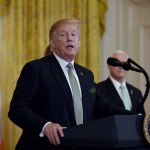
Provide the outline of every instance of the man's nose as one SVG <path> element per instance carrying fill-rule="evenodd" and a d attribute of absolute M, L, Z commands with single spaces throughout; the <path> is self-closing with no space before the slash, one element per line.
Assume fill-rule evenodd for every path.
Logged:
<path fill-rule="evenodd" d="M 67 37 L 69 39 L 67 40 L 72 40 L 73 38 L 72 34 L 70 32 Z"/>

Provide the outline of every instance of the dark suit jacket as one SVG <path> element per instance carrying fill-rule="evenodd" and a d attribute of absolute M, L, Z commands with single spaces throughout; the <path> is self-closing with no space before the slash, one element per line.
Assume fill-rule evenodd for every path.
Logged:
<path fill-rule="evenodd" d="M 46 122 L 50 121 L 54 123 L 58 123 L 62 126 L 66 127 L 75 126 L 76 124 L 74 112 L 72 96 L 71 91 L 65 76 L 59 64 L 54 55 L 49 55 L 51 56 L 44 57 L 38 60 L 31 61 L 24 66 L 17 82 L 16 88 L 14 92 L 12 100 L 10 104 L 10 109 L 8 115 L 11 120 L 18 126 L 23 129 L 23 133 L 16 147 L 16 150 L 47 150 L 56 149 L 59 147 L 51 145 L 46 137 L 38 137 L 41 131 Z M 79 65 L 75 64 L 75 68 L 80 82 L 82 94 L 83 111 L 84 123 L 91 121 L 93 118 L 102 117 L 115 114 L 130 114 L 132 113 L 114 107 L 108 104 L 99 93 L 96 92 L 96 84 L 95 86 L 93 75 L 91 71 Z"/>
<path fill-rule="evenodd" d="M 110 103 L 120 107 L 124 109 L 125 109 L 123 102 L 117 91 L 114 86 L 111 80 L 110 79 L 110 78 L 107 79 L 97 84 L 97 88 L 100 92 Z M 129 93 L 132 104 L 132 111 L 135 112 L 137 111 L 140 101 L 141 103 L 142 98 L 142 94 L 140 90 L 128 83 L 127 84 L 126 83 Z M 145 112 L 143 107 L 140 113 L 143 113 L 141 114 L 145 115 Z"/>

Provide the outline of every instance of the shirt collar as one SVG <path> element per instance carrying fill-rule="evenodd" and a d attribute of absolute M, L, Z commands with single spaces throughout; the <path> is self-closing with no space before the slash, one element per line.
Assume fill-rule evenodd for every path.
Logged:
<path fill-rule="evenodd" d="M 54 52 L 53 53 L 59 63 L 61 67 L 61 68 L 65 68 L 68 63 L 67 61 L 61 58 Z M 69 63 L 72 63 L 74 69 L 74 60 L 71 62 Z"/>
<path fill-rule="evenodd" d="M 122 86 L 126 87 L 126 84 L 125 79 L 122 84 L 116 80 L 112 77 L 110 75 L 110 78 L 116 89 L 119 89 L 120 85 L 124 85 Z"/>

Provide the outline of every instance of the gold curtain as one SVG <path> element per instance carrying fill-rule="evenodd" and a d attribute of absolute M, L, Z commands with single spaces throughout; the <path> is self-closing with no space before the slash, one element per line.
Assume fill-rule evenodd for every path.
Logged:
<path fill-rule="evenodd" d="M 2 105 L 4 142 L 4 146 L 5 150 L 14 150 L 17 141 L 22 131 L 8 119 L 7 115 L 9 108 L 10 101 L 12 97 L 15 86 L 21 70 L 23 66 L 26 62 L 43 56 L 46 48 L 49 43 L 48 33 L 51 25 L 56 21 L 63 18 L 78 18 L 81 22 L 81 45 L 79 54 L 76 61 L 82 65 L 92 70 L 95 76 L 95 81 L 99 81 L 100 77 L 99 75 L 100 67 L 100 39 L 104 31 L 105 27 L 105 14 L 107 7 L 107 0 L 42 0 L 0 0 L 0 15 L 2 15 L 2 35 L 0 49 L 0 84 L 2 95 Z"/>

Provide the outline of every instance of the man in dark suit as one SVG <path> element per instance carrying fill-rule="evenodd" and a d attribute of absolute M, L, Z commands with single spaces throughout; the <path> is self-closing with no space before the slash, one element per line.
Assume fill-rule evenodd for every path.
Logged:
<path fill-rule="evenodd" d="M 108 65 L 108 68 L 110 75 L 106 80 L 101 82 L 97 84 L 97 88 L 104 97 L 111 103 L 124 109 L 131 110 L 136 113 L 137 110 L 140 103 L 142 99 L 142 94 L 140 90 L 132 85 L 126 82 L 125 79 L 127 72 L 121 67 L 116 67 Z M 121 51 L 117 50 L 119 51 L 115 51 L 112 55 L 113 58 L 116 58 L 122 62 L 126 62 L 128 58 L 128 56 L 125 52 Z M 123 100 L 120 86 L 123 85 L 124 85 L 126 91 L 125 91 L 127 95 L 125 99 L 126 100 Z M 143 107 L 140 113 L 144 114 L 145 116 L 145 112 Z"/>
<path fill-rule="evenodd" d="M 91 71 L 75 63 L 74 62 L 75 56 L 77 55 L 80 44 L 79 39 L 80 32 L 79 25 L 79 21 L 74 19 L 64 19 L 57 22 L 51 27 L 49 35 L 50 39 L 50 46 L 52 54 L 43 58 L 29 62 L 24 66 L 17 82 L 16 88 L 14 92 L 12 100 L 10 104 L 10 109 L 8 113 L 9 118 L 18 126 L 24 130 L 16 146 L 16 150 L 51 150 L 74 149 L 74 147 L 65 147 L 61 146 L 60 136 L 61 137 L 65 136 L 62 129 L 91 121 L 94 117 L 99 118 L 104 117 L 109 115 L 120 114 L 134 114 L 130 111 L 126 111 L 109 104 L 104 99 L 96 90 L 96 86 L 93 75 Z M 72 65 L 73 75 L 78 85 L 78 97 L 79 102 L 77 110 L 74 101 L 77 94 L 77 91 L 75 95 L 74 85 L 72 85 L 72 81 L 69 75 L 68 63 Z M 80 118 L 80 122 L 77 122 L 78 118 Z"/>

